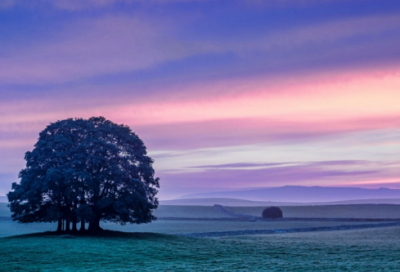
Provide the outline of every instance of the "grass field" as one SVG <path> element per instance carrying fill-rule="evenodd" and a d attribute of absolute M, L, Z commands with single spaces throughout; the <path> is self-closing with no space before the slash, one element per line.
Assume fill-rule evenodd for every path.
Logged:
<path fill-rule="evenodd" d="M 332 226 L 354 224 L 363 224 L 363 222 L 353 222 L 297 221 L 259 221 L 255 222 L 243 221 L 228 221 L 174 220 L 158 220 L 151 223 L 138 225 L 134 224 L 119 225 L 112 223 L 101 222 L 101 226 L 105 229 L 129 232 L 149 232 L 167 234 L 181 234 L 201 232 L 229 231 L 242 230 L 267 229 L 301 228 L 308 227 L 317 227 Z M 351 207 L 343 206 L 342 209 L 338 209 L 339 206 L 312 206 L 290 207 L 282 207 L 284 213 L 288 213 L 295 217 L 336 217 L 358 217 L 354 215 L 365 214 L 372 218 L 379 218 L 384 217 L 391 218 L 395 217 L 400 210 L 397 205 L 370 205 L 355 205 Z M 0 206 L 0 237 L 48 231 L 53 231 L 57 228 L 55 223 L 40 223 L 22 224 L 9 220 L 10 212 L 4 204 Z M 199 206 L 160 206 L 155 214 L 160 217 L 210 218 L 223 218 L 230 217 L 216 211 L 213 207 Z M 229 207 L 230 210 L 242 213 L 258 215 L 262 207 Z M 350 212 L 345 212 L 348 208 Z M 348 216 L 339 216 L 344 214 Z"/>
<path fill-rule="evenodd" d="M 200 232 L 227 231 L 250 229 L 272 229 L 332 226 L 347 224 L 353 224 L 350 222 L 327 222 L 291 221 L 287 222 L 275 221 L 259 222 L 237 221 L 203 221 L 181 220 L 159 220 L 148 224 L 134 225 L 128 224 L 123 226 L 111 223 L 102 223 L 102 228 L 113 230 L 131 232 L 150 232 L 168 234 L 180 234 Z M 362 217 L 369 218 L 400 218 L 400 206 L 396 205 L 343 205 L 339 206 L 314 206 L 282 207 L 285 216 L 296 217 L 349 217 L 358 218 Z M 42 223 L 20 224 L 9 220 L 10 213 L 5 203 L 0 203 L 0 237 L 48 231 L 52 231 L 56 229 L 55 223 Z M 225 218 L 230 217 L 216 211 L 212 206 L 160 206 L 155 215 L 161 217 L 209 218 Z M 229 207 L 230 210 L 240 213 L 250 214 L 259 216 L 263 207 Z M 362 222 L 357 222 L 357 224 L 362 224 Z"/>
<path fill-rule="evenodd" d="M 0 271 L 400 271 L 400 261 L 398 257 L 400 253 L 400 228 L 385 228 L 348 231 L 267 235 L 218 238 L 192 238 L 155 234 L 113 234 L 108 237 L 78 237 L 70 239 L 64 239 L 57 236 L 43 235 L 4 238 L 0 239 L 0 250 L 1 262 Z"/>
<path fill-rule="evenodd" d="M 400 205 L 390 204 L 358 204 L 356 205 L 327 205 L 321 206 L 317 205 L 313 206 L 285 206 L 281 207 L 284 217 L 296 217 L 313 218 L 311 217 L 324 218 L 328 217 L 335 218 L 400 218 Z M 261 216 L 262 210 L 266 207 L 228 207 L 229 210 L 238 213 Z"/>
<path fill-rule="evenodd" d="M 284 217 L 303 217 L 307 218 L 316 217 L 353 218 L 400 218 L 400 205 L 390 204 L 361 204 L 359 205 L 346 205 L 304 206 L 285 206 L 281 207 Z M 153 213 L 158 217 L 175 217 L 198 218 L 228 218 L 229 216 L 220 213 L 211 206 L 184 206 L 162 205 Z M 257 216 L 261 216 L 262 210 L 266 207 L 227 207 L 228 209 L 237 213 L 247 214 Z M 0 217 L 11 215 L 9 210 L 5 203 L 0 203 Z"/>
<path fill-rule="evenodd" d="M 75 236 L 67 239 L 53 233 L 32 234 L 21 236 L 9 236 L 56 229 L 56 225 L 39 223 L 29 224 L 19 224 L 8 219 L 10 214 L 5 205 L 0 205 L 0 238 L 0 271 L 400 271 L 400 227 L 394 227 L 324 232 L 237 236 L 214 238 L 193 238 L 174 235 L 187 233 L 242 230 L 295 228 L 352 224 L 351 222 L 307 221 L 262 221 L 252 222 L 248 221 L 190 220 L 160 220 L 149 224 L 121 226 L 109 223 L 102 223 L 102 227 L 114 231 L 100 237 Z M 346 217 L 397 218 L 399 211 L 395 205 L 355 205 L 350 207 L 344 206 L 317 206 L 283 207 L 285 215 L 289 214 L 293 217 Z M 211 207 L 185 206 L 161 206 L 156 215 L 162 217 L 190 217 L 195 218 L 204 217 L 211 218 L 224 217 Z M 262 207 L 229 207 L 234 212 L 258 215 Z"/>
<path fill-rule="evenodd" d="M 312 217 L 324 218 L 328 217 L 333 218 L 400 218 L 400 205 L 390 204 L 358 204 L 356 205 L 327 205 L 321 206 L 317 205 L 313 206 L 283 206 L 281 207 L 284 217 L 295 217 L 314 218 Z M 212 206 L 160 206 L 155 213 L 156 216 L 163 217 L 180 217 L 199 218 L 204 217 L 213 218 L 230 217 L 216 211 Z M 261 217 L 262 211 L 265 207 L 228 207 L 226 208 L 236 213 L 247 214 Z"/>
<path fill-rule="evenodd" d="M 213 206 L 161 206 L 161 204 L 154 214 L 158 217 L 175 217 L 198 218 L 228 218 L 231 217 L 220 213 L 215 210 Z"/>
<path fill-rule="evenodd" d="M 117 224 L 104 222 L 101 223 L 102 228 L 110 230 L 129 232 L 147 232 L 167 234 L 182 234 L 204 232 L 227 231 L 244 230 L 267 229 L 303 228 L 308 227 L 315 227 L 332 226 L 356 224 L 370 224 L 370 222 L 351 222 L 301 221 L 260 221 L 256 222 L 244 221 L 212 221 L 190 220 L 159 220 L 148 224 L 142 224 L 138 225 L 134 224 L 127 224 L 122 226 Z M 4 237 L 38 232 L 53 231 L 56 229 L 56 224 L 52 223 L 39 223 L 21 224 L 8 220 L 0 219 L 0 237 Z"/>
<path fill-rule="evenodd" d="M 0 217 L 7 216 L 11 216 L 11 212 L 10 212 L 9 208 L 8 208 L 6 203 L 0 203 Z"/>

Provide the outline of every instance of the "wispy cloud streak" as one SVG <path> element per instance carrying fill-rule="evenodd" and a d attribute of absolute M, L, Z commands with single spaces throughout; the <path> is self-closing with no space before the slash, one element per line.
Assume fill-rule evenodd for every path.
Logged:
<path fill-rule="evenodd" d="M 213 167 L 205 166 L 203 171 L 176 173 L 161 173 L 161 177 L 169 182 L 168 189 L 171 190 L 170 186 L 173 187 L 179 186 L 187 187 L 189 186 L 201 188 L 205 187 L 214 188 L 236 188 L 259 187 L 271 187 L 289 185 L 329 186 L 336 185 L 357 184 L 370 183 L 370 187 L 379 188 L 379 180 L 383 178 L 387 180 L 396 178 L 396 173 L 393 167 L 386 168 L 382 168 L 379 162 L 353 161 L 329 161 L 302 163 L 282 163 L 275 167 L 265 164 L 263 168 L 250 169 L 249 166 L 259 166 L 263 164 L 248 163 L 234 164 L 220 167 L 220 166 Z M 284 164 L 291 164 L 286 166 Z M 399 163 L 395 166 L 398 167 Z"/>

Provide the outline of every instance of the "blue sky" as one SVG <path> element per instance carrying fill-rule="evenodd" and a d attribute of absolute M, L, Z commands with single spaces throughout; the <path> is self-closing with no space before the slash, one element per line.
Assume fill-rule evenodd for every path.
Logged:
<path fill-rule="evenodd" d="M 115 122 L 129 125 L 144 141 L 151 156 L 155 158 L 156 173 L 161 179 L 160 198 L 165 199 L 185 194 L 226 188 L 263 187 L 290 185 L 356 186 L 399 188 L 400 134 L 400 68 L 400 1 L 312 1 L 261 1 L 119 0 L 61 1 L 39 0 L 35 1 L 7 0 L 0 3 L 0 195 L 6 194 L 24 166 L 23 154 L 32 148 L 40 131 L 51 122 L 72 117 L 103 116 Z M 232 167 L 217 167 L 228 164 Z"/>

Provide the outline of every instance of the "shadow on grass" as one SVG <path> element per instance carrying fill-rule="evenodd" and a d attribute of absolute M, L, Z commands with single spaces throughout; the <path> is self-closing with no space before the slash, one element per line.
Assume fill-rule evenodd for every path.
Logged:
<path fill-rule="evenodd" d="M 86 232 L 82 233 L 83 232 L 69 233 L 61 233 L 54 231 L 50 231 L 35 233 L 11 236 L 0 238 L 1 239 L 26 238 L 32 237 L 43 238 L 57 238 L 72 239 L 78 237 L 104 238 L 119 238 L 140 239 L 144 239 L 148 240 L 153 239 L 176 239 L 183 238 L 176 235 L 162 234 L 158 233 L 134 232 L 127 232 L 107 230 L 104 230 L 99 232 L 93 233 Z"/>

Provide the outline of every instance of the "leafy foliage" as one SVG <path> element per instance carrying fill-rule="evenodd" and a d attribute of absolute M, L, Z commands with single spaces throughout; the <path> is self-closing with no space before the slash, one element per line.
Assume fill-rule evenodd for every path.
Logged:
<path fill-rule="evenodd" d="M 12 191 L 8 193 L 8 197 L 13 219 L 22 222 L 49 222 L 65 220 L 69 226 L 69 222 L 76 224 L 77 220 L 82 220 L 90 223 L 89 229 L 99 229 L 99 220 L 105 220 L 123 224 L 128 223 L 147 223 L 156 218 L 151 213 L 158 205 L 157 195 L 159 184 L 159 179 L 154 177 L 153 160 L 147 156 L 146 148 L 141 139 L 126 126 L 116 124 L 101 117 L 93 117 L 88 120 L 80 119 L 68 119 L 52 123 L 41 132 L 33 150 L 25 154 L 26 166 L 20 173 L 21 183 L 12 183 Z"/>
<path fill-rule="evenodd" d="M 272 206 L 264 209 L 262 213 L 262 217 L 268 219 L 273 219 L 282 218 L 283 216 L 282 210 L 278 207 Z"/>

